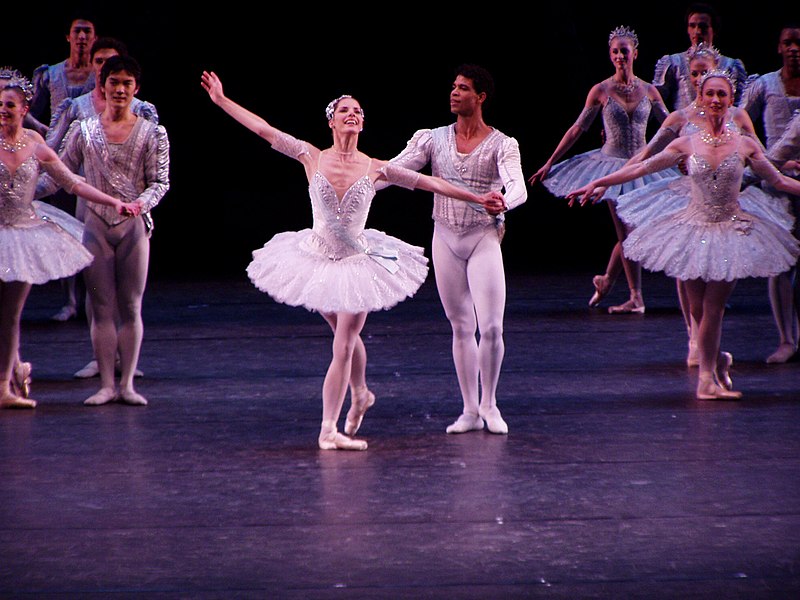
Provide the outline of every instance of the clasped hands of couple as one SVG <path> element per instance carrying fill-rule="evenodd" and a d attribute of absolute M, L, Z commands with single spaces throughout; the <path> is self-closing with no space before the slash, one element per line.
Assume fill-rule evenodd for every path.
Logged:
<path fill-rule="evenodd" d="M 142 205 L 137 201 L 128 203 L 120 201 L 119 205 L 116 208 L 119 215 L 124 216 L 136 217 L 140 215 L 142 211 Z"/>
<path fill-rule="evenodd" d="M 496 216 L 507 210 L 507 206 L 505 202 L 504 197 L 500 192 L 488 192 L 482 195 L 482 204 L 489 215 Z"/>

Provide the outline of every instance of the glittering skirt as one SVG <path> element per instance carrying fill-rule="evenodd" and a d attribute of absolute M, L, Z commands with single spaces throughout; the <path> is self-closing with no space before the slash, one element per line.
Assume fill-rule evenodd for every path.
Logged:
<path fill-rule="evenodd" d="M 367 229 L 363 231 L 363 240 L 369 248 L 394 248 L 397 257 L 388 263 L 395 272 L 390 272 L 380 261 L 365 253 L 359 253 L 335 260 L 318 251 L 312 241 L 314 234 L 309 228 L 298 232 L 285 232 L 276 235 L 260 249 L 253 252 L 253 259 L 247 268 L 248 275 L 255 286 L 279 302 L 294 306 L 303 306 L 309 310 L 326 313 L 359 313 L 387 309 L 414 295 L 427 277 L 428 261 L 422 248 L 411 245 L 377 230 Z"/>
<path fill-rule="evenodd" d="M 654 182 L 642 188 L 621 195 L 616 199 L 617 215 L 631 230 L 658 217 L 676 213 L 687 208 L 691 194 L 691 178 L 681 175 L 674 178 Z M 739 204 L 743 210 L 762 219 L 770 221 L 791 232 L 795 221 L 788 198 L 782 195 L 773 195 L 754 185 L 749 185 L 739 195 Z"/>
<path fill-rule="evenodd" d="M 555 196 L 564 197 L 569 193 L 599 178 L 614 172 L 626 164 L 629 159 L 609 156 L 600 149 L 596 149 L 570 158 L 554 165 L 542 183 Z M 650 183 L 671 178 L 680 173 L 677 169 L 666 169 L 655 173 L 649 174 L 626 183 L 608 187 L 604 199 L 615 199 L 620 195 L 643 187 Z"/>
<path fill-rule="evenodd" d="M 690 206 L 672 214 L 658 216 L 640 224 L 630 231 L 622 246 L 625 256 L 651 271 L 663 271 L 666 275 L 683 280 L 730 281 L 748 277 L 770 277 L 789 270 L 796 262 L 800 249 L 800 244 L 785 227 L 771 220 L 739 210 L 736 218 L 717 222 L 709 222 Z"/>
<path fill-rule="evenodd" d="M 0 280 L 8 282 L 14 281 L 38 284 L 71 276 L 87 267 L 93 260 L 92 254 L 83 246 L 81 242 L 63 228 L 51 221 L 38 220 L 33 224 L 27 222 L 20 226 L 10 225 L 0 226 Z"/>

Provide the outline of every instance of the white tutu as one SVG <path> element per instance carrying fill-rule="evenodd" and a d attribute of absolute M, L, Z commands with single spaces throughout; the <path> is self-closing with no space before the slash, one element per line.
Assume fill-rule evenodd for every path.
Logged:
<path fill-rule="evenodd" d="M 674 178 L 652 183 L 642 188 L 620 195 L 616 200 L 617 213 L 621 220 L 631 229 L 660 217 L 676 213 L 688 207 L 691 194 L 691 178 L 681 175 Z M 756 185 L 748 185 L 739 196 L 739 204 L 743 210 L 762 219 L 771 221 L 790 232 L 793 230 L 795 219 L 791 212 L 789 199 L 782 195 L 774 195 L 766 192 Z"/>
<path fill-rule="evenodd" d="M 39 284 L 72 276 L 92 263 L 93 256 L 81 243 L 59 226 L 47 221 L 37 220 L 35 224 L 20 226 L 0 226 L 0 280 L 8 282 L 15 281 Z"/>
<path fill-rule="evenodd" d="M 84 223 L 66 212 L 46 202 L 34 200 L 32 206 L 37 216 L 46 221 L 52 222 L 59 226 L 63 229 L 78 241 L 82 242 L 84 227 Z"/>
<path fill-rule="evenodd" d="M 253 252 L 253 260 L 246 269 L 253 284 L 279 302 L 294 306 L 302 306 L 310 310 L 325 313 L 358 313 L 388 309 L 414 295 L 426 278 L 428 260 L 420 247 L 413 246 L 377 230 L 365 229 L 362 236 L 368 248 L 395 248 L 397 258 L 389 262 L 395 272 L 391 272 L 377 260 L 363 252 L 333 261 L 321 252 L 313 240 L 314 234 L 310 228 L 296 232 L 279 233 L 260 249 Z"/>
<path fill-rule="evenodd" d="M 728 281 L 749 277 L 770 277 L 786 271 L 795 265 L 800 248 L 797 240 L 784 228 L 771 221 L 740 211 L 737 218 L 713 223 L 697 218 L 693 211 L 686 210 L 682 212 L 669 214 L 641 224 L 631 231 L 623 243 L 624 254 L 650 271 L 663 271 L 666 275 L 683 280 Z"/>

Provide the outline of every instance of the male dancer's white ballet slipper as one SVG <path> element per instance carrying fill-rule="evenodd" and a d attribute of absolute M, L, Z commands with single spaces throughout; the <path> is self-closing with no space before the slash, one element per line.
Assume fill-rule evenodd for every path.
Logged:
<path fill-rule="evenodd" d="M 119 401 L 125 404 L 137 406 L 145 406 L 149 403 L 143 396 L 136 392 L 132 389 L 124 389 L 120 391 L 118 398 Z"/>
<path fill-rule="evenodd" d="M 94 359 L 89 362 L 81 369 L 74 373 L 74 377 L 77 378 L 86 379 L 95 377 L 99 375 L 99 367 L 97 361 Z"/>
<path fill-rule="evenodd" d="M 502 417 L 500 412 L 497 406 L 493 406 L 486 410 L 484 410 L 482 406 L 479 410 L 479 415 L 486 423 L 487 429 L 492 433 L 502 435 L 508 434 L 508 426 Z"/>
<path fill-rule="evenodd" d="M 466 413 L 462 413 L 457 420 L 446 428 L 446 433 L 451 434 L 456 434 L 483 430 L 484 426 L 484 422 L 481 416 Z"/>
<path fill-rule="evenodd" d="M 84 400 L 83 404 L 89 406 L 100 406 L 116 400 L 117 396 L 117 391 L 113 388 L 104 387 L 91 396 Z"/>
<path fill-rule="evenodd" d="M 727 390 L 733 390 L 733 383 L 730 374 L 730 369 L 733 363 L 733 358 L 731 353 L 727 352 L 720 352 L 717 361 L 717 370 L 716 375 L 720 386 Z"/>
<path fill-rule="evenodd" d="M 351 406 L 347 414 L 345 424 L 344 430 L 347 435 L 355 435 L 359 429 L 366 411 L 375 404 L 375 395 L 368 388 L 364 387 L 359 392 L 355 393 L 351 390 Z"/>
<path fill-rule="evenodd" d="M 77 308 L 72 305 L 65 305 L 55 314 L 51 318 L 51 320 L 61 322 L 65 322 L 77 316 Z"/>
<path fill-rule="evenodd" d="M 781 343 L 778 347 L 775 352 L 765 359 L 768 364 L 780 364 L 788 362 L 793 357 L 797 351 L 793 344 L 787 343 Z"/>
<path fill-rule="evenodd" d="M 320 449 L 325 450 L 344 450 L 361 451 L 366 450 L 368 446 L 366 440 L 359 440 L 348 437 L 338 432 L 335 426 L 327 426 L 323 425 L 321 428 L 318 443 Z"/>

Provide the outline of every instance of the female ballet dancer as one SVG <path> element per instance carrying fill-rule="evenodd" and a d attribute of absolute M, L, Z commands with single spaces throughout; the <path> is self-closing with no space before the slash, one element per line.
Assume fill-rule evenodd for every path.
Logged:
<path fill-rule="evenodd" d="M 103 193 L 82 181 L 65 167 L 39 134 L 22 126 L 32 95 L 32 89 L 27 79 L 15 76 L 8 79 L 0 94 L 0 266 L 0 392 L 0 408 L 34 408 L 37 402 L 19 395 L 27 392 L 30 374 L 29 367 L 12 391 L 12 372 L 19 377 L 19 368 L 29 363 L 19 363 L 19 347 L 21 314 L 32 285 L 71 276 L 90 264 L 93 257 L 76 238 L 54 222 L 40 218 L 33 209 L 32 202 L 40 169 L 47 171 L 62 187 L 91 201 L 115 207 L 120 214 L 128 214 L 129 209 L 117 199 Z"/>
<path fill-rule="evenodd" d="M 370 158 L 357 149 L 358 138 L 364 122 L 364 114 L 357 100 L 346 94 L 331 102 L 325 110 L 334 145 L 322 150 L 282 132 L 225 96 L 219 78 L 212 72 L 203 72 L 202 84 L 212 101 L 237 121 L 269 142 L 274 149 L 300 162 L 304 167 L 309 185 L 314 221 L 312 229 L 277 234 L 262 248 L 255 251 L 247 271 L 252 282 L 279 302 L 319 312 L 334 331 L 333 355 L 324 380 L 322 392 L 323 410 L 318 445 L 323 450 L 365 450 L 368 442 L 350 437 L 358 431 L 365 412 L 375 401 L 365 381 L 366 351 L 360 337 L 368 312 L 389 308 L 414 294 L 427 276 L 427 261 L 422 250 L 378 231 L 364 228 L 371 202 L 378 187 L 394 184 L 411 189 L 419 188 L 482 205 L 492 214 L 498 214 L 506 208 L 502 195 L 493 192 L 480 196 L 442 180 Z M 337 432 L 337 425 L 349 383 L 351 391 L 351 406 L 346 418 L 345 435 Z"/>
<path fill-rule="evenodd" d="M 745 163 L 778 190 L 795 194 L 800 193 L 800 183 L 780 174 L 765 157 L 760 144 L 729 126 L 729 110 L 733 103 L 734 87 L 729 75 L 722 71 L 710 71 L 701 79 L 700 92 L 705 108 L 706 124 L 699 132 L 673 140 L 663 151 L 641 163 L 628 165 L 614 173 L 598 179 L 568 194 L 571 200 L 587 201 L 596 195 L 598 186 L 616 185 L 643 175 L 668 168 L 685 159 L 692 184 L 691 199 L 685 208 L 672 214 L 658 215 L 632 229 L 624 244 L 624 251 L 650 271 L 659 271 L 685 281 L 689 309 L 697 327 L 699 370 L 696 397 L 701 400 L 738 399 L 742 393 L 733 390 L 727 362 L 720 360 L 720 343 L 725 305 L 738 279 L 745 277 L 768 277 L 786 271 L 794 265 L 800 252 L 800 243 L 779 223 L 744 211 L 739 204 L 739 193 Z"/>
<path fill-rule="evenodd" d="M 648 145 L 629 160 L 627 164 L 638 163 L 658 153 L 677 137 L 694 133 L 705 128 L 707 122 L 702 99 L 698 93 L 699 82 L 706 73 L 719 65 L 720 53 L 713 47 L 700 43 L 688 52 L 688 84 L 694 91 L 694 96 L 687 106 L 670 113 Z M 643 187 L 620 195 L 615 201 L 617 214 L 629 229 L 660 215 L 670 214 L 685 208 L 691 195 L 691 180 L 680 173 L 673 177 L 650 183 Z M 746 186 L 738 199 L 743 209 L 753 214 L 775 221 L 791 232 L 793 220 L 789 211 L 788 201 L 785 197 L 769 194 L 757 186 Z M 688 343 L 687 366 L 696 367 L 699 363 L 695 336 L 696 326 L 691 319 L 684 281 L 675 279 L 679 302 L 687 329 Z M 727 124 L 760 144 L 748 113 L 739 107 L 731 106 L 728 111 Z M 727 362 L 729 368 L 733 358 L 729 353 L 722 353 L 721 359 Z M 600 197 L 601 190 L 597 190 L 596 197 Z"/>
<path fill-rule="evenodd" d="M 668 112 L 656 88 L 634 76 L 633 63 L 637 56 L 638 36 L 627 27 L 618 27 L 610 33 L 608 42 L 610 59 L 615 69 L 614 75 L 593 86 L 588 95 L 584 108 L 575 124 L 567 131 L 549 159 L 528 181 L 533 184 L 540 180 L 552 194 L 563 197 L 577 187 L 620 168 L 645 145 L 646 130 L 651 114 L 661 123 L 666 117 Z M 624 224 L 619 221 L 613 202 L 607 202 L 618 240 L 613 249 L 605 273 L 592 278 L 595 291 L 589 302 L 589 306 L 596 306 L 610 290 L 623 269 L 630 291 L 630 298 L 621 305 L 609 307 L 610 314 L 644 313 L 645 307 L 641 290 L 641 271 L 640 266 L 624 257 L 621 244 L 626 235 Z M 555 164 L 590 127 L 596 116 L 601 111 L 606 142 L 602 148 L 577 155 L 560 163 Z M 616 185 L 605 191 L 604 199 L 613 199 L 625 192 L 669 176 L 670 172 L 649 174 L 625 185 Z"/>

